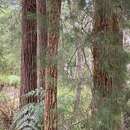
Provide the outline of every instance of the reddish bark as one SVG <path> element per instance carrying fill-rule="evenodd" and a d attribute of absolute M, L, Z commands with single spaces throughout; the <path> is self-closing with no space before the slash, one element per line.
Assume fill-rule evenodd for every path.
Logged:
<path fill-rule="evenodd" d="M 94 32 L 93 49 L 93 61 L 94 67 L 93 72 L 94 86 L 104 95 L 102 96 L 106 96 L 110 93 L 112 93 L 113 89 L 118 88 L 116 87 L 121 88 L 119 87 L 123 85 L 117 86 L 119 85 L 113 83 L 114 78 L 117 76 L 118 76 L 116 72 L 113 71 L 114 74 L 115 72 L 115 76 L 110 76 L 110 73 L 109 75 L 108 71 L 112 71 L 113 68 L 109 66 L 110 70 L 104 69 L 103 68 L 103 64 L 105 60 L 108 64 L 108 66 L 115 63 L 118 65 L 116 62 L 112 62 L 117 59 L 119 59 L 116 54 L 116 52 L 117 52 L 118 55 L 118 51 L 115 50 L 117 50 L 122 48 L 123 51 L 122 44 L 122 35 L 119 30 L 120 29 L 119 25 L 119 21 L 120 22 L 118 17 L 117 14 L 113 13 L 110 14 L 110 16 L 104 16 L 103 14 L 107 13 L 108 12 L 103 10 L 103 6 L 102 8 L 96 0 L 95 2 L 95 15 L 94 27 L 93 34 Z M 105 4 L 109 7 L 109 9 L 108 11 L 111 11 L 110 8 L 111 5 L 107 2 L 103 5 L 105 6 Z M 114 43 L 108 38 L 115 40 Z M 97 40 L 96 38 L 102 38 L 101 40 Z M 107 54 L 108 53 L 107 57 L 103 57 Z M 103 41 L 104 39 L 104 44 L 102 43 Z M 116 55 L 111 55 L 114 53 Z M 109 43 L 106 42 L 109 41 Z M 110 60 L 113 59 L 115 60 Z M 108 41 L 105 41 L 106 40 Z"/>
<path fill-rule="evenodd" d="M 114 12 L 113 6 L 114 2 L 110 0 L 111 1 L 106 1 L 102 0 L 98 1 L 99 0 L 94 0 L 94 10 L 95 8 L 94 15 L 94 25 L 93 32 L 94 36 L 93 41 L 93 63 L 94 67 L 93 72 L 93 78 L 94 82 L 92 107 L 93 117 L 100 112 L 100 116 L 103 111 L 102 111 L 105 107 L 111 113 L 109 113 L 106 118 L 107 120 L 111 121 L 112 119 L 110 115 L 112 112 L 114 118 L 118 116 L 118 119 L 116 119 L 109 124 L 111 124 L 110 128 L 117 130 L 120 128 L 121 118 L 121 111 L 120 106 L 121 108 L 121 102 L 119 105 L 118 101 L 120 97 L 121 99 L 120 93 L 123 92 L 124 83 L 125 83 L 124 79 L 122 77 L 123 73 L 124 75 L 125 66 L 125 62 L 126 61 L 122 62 L 124 60 L 120 57 L 121 55 L 125 57 L 123 54 L 125 54 L 122 46 L 123 42 L 122 41 L 122 33 L 120 28 L 121 20 L 119 16 L 120 16 L 118 12 Z M 102 124 L 106 123 L 105 117 L 103 121 L 102 119 Z M 98 118 L 99 120 L 104 117 L 99 116 Z M 99 129 L 103 129 L 103 125 L 101 125 Z M 106 130 L 110 129 L 106 128 Z"/>
<path fill-rule="evenodd" d="M 37 98 L 34 96 L 27 96 L 25 97 L 26 94 L 37 88 L 37 71 L 36 54 L 37 41 L 36 28 L 36 1 L 34 0 L 22 0 L 22 40 L 21 61 L 21 81 L 20 98 L 20 102 L 21 106 L 23 106 L 29 103 L 36 102 L 37 102 Z"/>
<path fill-rule="evenodd" d="M 37 53 L 38 57 L 37 55 L 38 59 L 38 88 L 40 87 L 44 89 L 45 89 L 45 74 L 46 58 L 47 42 L 47 23 L 46 8 L 46 0 L 36 0 L 37 4 Z"/>
<path fill-rule="evenodd" d="M 48 0 L 48 6 L 47 4 L 48 10 L 48 42 L 47 46 L 48 52 L 47 50 L 48 65 L 46 71 L 46 80 L 45 97 L 45 105 L 44 126 L 44 130 L 57 130 L 57 78 L 58 74 L 57 69 L 57 60 L 58 48 L 59 36 L 60 18 L 61 4 L 61 0 Z"/>

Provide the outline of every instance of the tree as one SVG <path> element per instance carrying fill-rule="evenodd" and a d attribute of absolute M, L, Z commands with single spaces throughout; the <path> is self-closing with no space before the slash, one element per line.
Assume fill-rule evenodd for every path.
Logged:
<path fill-rule="evenodd" d="M 45 89 L 45 67 L 46 59 L 47 43 L 47 23 L 46 8 L 46 0 L 37 0 L 37 53 L 38 57 L 37 55 L 38 65 L 38 87 L 43 87 L 41 88 Z"/>
<path fill-rule="evenodd" d="M 120 8 L 117 7 L 116 1 L 111 0 L 107 1 L 101 0 L 94 0 L 94 15 L 93 36 L 93 65 L 94 63 L 93 76 L 94 83 L 93 96 L 94 99 L 92 111 L 96 121 L 101 121 L 100 125 L 99 126 L 97 122 L 95 127 L 98 127 L 94 129 L 102 129 L 109 130 L 110 128 L 114 130 L 119 130 L 121 126 L 120 127 L 121 121 L 121 114 L 122 104 L 121 100 L 119 103 L 120 98 L 122 101 L 122 96 L 124 88 L 125 80 L 126 59 L 127 55 L 123 49 L 123 36 L 121 28 L 121 12 Z M 106 110 L 107 114 L 103 112 Z M 107 124 L 108 126 L 104 125 Z"/>
<path fill-rule="evenodd" d="M 34 96 L 24 96 L 28 93 L 36 89 L 37 87 L 37 70 L 36 53 L 37 42 L 36 23 L 36 1 L 34 0 L 22 0 L 22 49 L 21 54 L 22 52 L 21 65 L 21 83 L 20 96 L 20 100 L 21 106 L 25 106 L 23 105 L 34 102 L 37 102 L 37 98 Z"/>
<path fill-rule="evenodd" d="M 71 21 L 73 26 L 74 36 L 76 40 L 75 41 L 76 55 L 75 60 L 76 58 L 76 72 L 75 76 L 76 74 L 77 84 L 74 86 L 76 86 L 75 91 L 74 108 L 74 119 L 75 117 L 75 116 L 79 114 L 80 105 L 80 101 L 82 89 L 82 85 L 83 73 L 84 57 L 82 50 L 84 49 L 83 43 L 84 41 L 82 30 L 80 26 L 79 20 L 81 19 L 78 17 L 76 17 L 81 15 L 81 10 L 82 12 L 83 7 L 85 7 L 85 1 L 83 0 L 82 1 L 80 0 L 74 1 L 76 0 L 68 0 L 68 4 L 70 9 L 70 13 Z M 77 25 L 78 23 L 78 27 Z"/>
<path fill-rule="evenodd" d="M 60 20 L 61 4 L 61 0 L 48 0 L 47 6 L 48 20 L 48 36 L 47 53 L 47 58 L 48 60 L 46 72 L 46 79 L 45 96 L 45 105 L 44 114 L 45 112 L 44 119 L 44 130 L 57 130 L 57 78 L 58 74 L 57 65 L 57 58 L 58 50 L 59 36 Z"/>

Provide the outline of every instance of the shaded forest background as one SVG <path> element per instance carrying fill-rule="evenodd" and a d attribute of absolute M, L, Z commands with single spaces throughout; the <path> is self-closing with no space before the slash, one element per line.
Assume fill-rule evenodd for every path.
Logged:
<path fill-rule="evenodd" d="M 130 15 L 129 17 L 130 4 L 129 0 L 61 0 L 49 0 L 45 1 L 39 0 L 23 0 L 19 1 L 15 0 L 1 0 L 0 3 L 0 130 L 130 130 L 130 78 L 129 80 L 130 69 Z"/>

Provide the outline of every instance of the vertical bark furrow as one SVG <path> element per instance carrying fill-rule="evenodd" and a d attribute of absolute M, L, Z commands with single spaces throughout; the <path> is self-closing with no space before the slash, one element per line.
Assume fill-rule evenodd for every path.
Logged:
<path fill-rule="evenodd" d="M 37 4 L 37 50 L 38 66 L 38 88 L 40 88 L 40 87 L 44 89 L 45 91 L 45 73 L 46 63 L 46 59 L 47 43 L 47 19 L 46 4 L 46 0 L 36 0 Z"/>
<path fill-rule="evenodd" d="M 94 89 L 93 98 L 94 104 L 92 109 L 93 115 L 94 115 L 96 119 L 98 115 L 98 120 L 101 121 L 101 125 L 99 125 L 96 129 L 108 130 L 110 129 L 117 130 L 121 129 L 121 118 L 122 102 L 118 103 L 120 99 L 124 100 L 122 95 L 125 82 L 125 75 L 124 73 L 126 69 L 126 54 L 123 48 L 123 35 L 121 29 L 121 20 L 119 17 L 119 12 L 114 10 L 116 10 L 114 6 L 114 0 L 94 0 L 94 24 L 93 33 L 94 37 L 93 44 L 93 61 L 94 67 L 93 71 Z M 103 112 L 104 110 L 108 112 L 107 117 Z M 105 127 L 107 123 L 108 127 Z"/>
<path fill-rule="evenodd" d="M 27 96 L 25 97 L 26 94 L 36 89 L 37 87 L 37 71 L 36 54 L 37 41 L 36 28 L 36 1 L 34 0 L 22 0 L 22 47 L 21 56 L 22 54 L 21 63 L 21 85 L 20 96 L 20 100 L 21 106 L 23 106 L 27 104 L 32 102 L 36 102 L 37 100 L 38 99 L 34 96 Z"/>
<path fill-rule="evenodd" d="M 45 108 L 44 125 L 44 130 L 57 130 L 57 110 L 57 76 L 58 72 L 57 67 L 57 60 L 58 48 L 59 36 L 60 20 L 61 2 L 61 0 L 48 0 L 47 6 L 48 8 L 47 12 L 48 14 L 48 37 L 47 52 L 47 56 L 48 62 L 46 72 L 46 80 L 45 97 Z"/>

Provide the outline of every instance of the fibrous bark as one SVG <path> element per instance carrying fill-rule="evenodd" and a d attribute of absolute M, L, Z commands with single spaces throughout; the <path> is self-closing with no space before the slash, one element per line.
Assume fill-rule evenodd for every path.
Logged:
<path fill-rule="evenodd" d="M 36 1 L 34 0 L 22 0 L 22 43 L 21 58 L 21 81 L 20 98 L 20 105 L 23 106 L 29 103 L 36 102 L 37 102 L 37 97 L 33 96 L 27 96 L 27 92 L 28 93 L 36 89 L 37 87 L 37 71 L 36 54 L 37 41 L 36 26 Z"/>
<path fill-rule="evenodd" d="M 59 36 L 60 20 L 61 4 L 61 0 L 48 0 L 47 4 L 48 20 L 48 36 L 47 53 L 47 57 L 48 61 L 46 71 L 46 79 L 45 96 L 45 105 L 44 114 L 45 112 L 44 119 L 44 130 L 57 130 L 57 78 L 58 74 L 57 65 L 57 58 L 58 50 Z"/>
<path fill-rule="evenodd" d="M 46 63 L 46 59 L 47 43 L 47 19 L 46 4 L 46 0 L 36 0 L 37 4 L 37 52 L 38 68 L 38 88 L 43 88 L 44 91 L 45 88 L 45 73 Z"/>
<path fill-rule="evenodd" d="M 99 129 L 106 130 L 112 130 L 110 129 L 116 130 L 120 129 L 121 117 L 121 101 L 120 104 L 118 100 L 122 98 L 122 94 L 125 82 L 125 76 L 124 72 L 125 72 L 126 59 L 125 57 L 126 55 L 123 49 L 123 37 L 121 27 L 121 18 L 119 9 L 116 9 L 116 5 L 114 8 L 115 1 L 109 0 L 94 0 L 94 15 L 93 36 L 93 63 L 94 67 L 93 72 L 94 87 L 93 92 L 93 99 L 92 113 L 95 117 L 96 119 L 95 120 L 100 122 L 99 126 L 97 121 L 95 130 Z M 104 115 L 104 111 L 108 112 L 107 115 Z"/>

